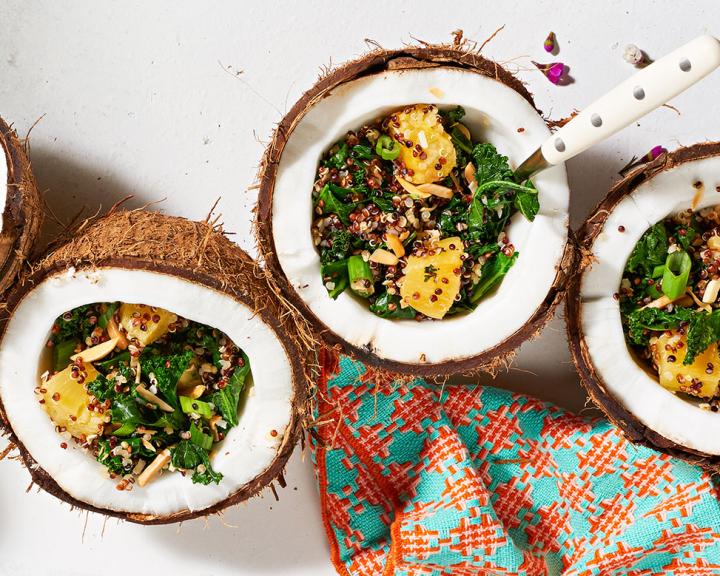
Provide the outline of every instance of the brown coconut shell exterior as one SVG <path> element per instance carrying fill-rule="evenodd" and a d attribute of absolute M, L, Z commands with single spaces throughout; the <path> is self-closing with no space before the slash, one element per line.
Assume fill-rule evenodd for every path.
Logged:
<path fill-rule="evenodd" d="M 328 345 L 342 348 L 349 355 L 385 371 L 441 379 L 456 373 L 468 374 L 480 372 L 494 373 L 507 365 L 517 347 L 537 334 L 551 318 L 557 305 L 563 298 L 568 277 L 576 268 L 576 252 L 571 242 L 567 244 L 553 284 L 544 300 L 523 327 L 503 341 L 482 353 L 475 356 L 433 364 L 396 362 L 378 357 L 371 348 L 353 346 L 322 323 L 304 302 L 287 279 L 276 255 L 272 226 L 273 195 L 278 166 L 281 160 L 284 148 L 295 126 L 312 106 L 340 85 L 360 78 L 389 71 L 445 67 L 467 70 L 495 79 L 517 92 L 535 108 L 532 96 L 521 81 L 497 63 L 483 57 L 477 51 L 458 46 L 425 44 L 421 46 L 392 50 L 379 49 L 324 73 L 317 83 L 300 98 L 278 125 L 265 152 L 259 176 L 259 197 L 256 212 L 256 231 L 260 250 L 268 270 L 272 272 L 287 298 L 313 328 L 316 334 Z"/>
<path fill-rule="evenodd" d="M 592 248 L 596 238 L 602 231 L 609 216 L 623 198 L 634 191 L 637 187 L 659 174 L 684 163 L 720 155 L 720 142 L 708 142 L 687 147 L 662 155 L 654 160 L 635 169 L 614 185 L 607 196 L 599 203 L 577 233 L 577 241 L 582 254 L 582 271 L 572 278 L 568 286 L 566 306 L 566 322 L 568 339 L 573 359 L 584 386 L 592 399 L 614 424 L 618 426 L 629 440 L 664 452 L 715 471 L 720 471 L 720 456 L 707 455 L 678 444 L 647 427 L 608 390 L 603 380 L 601 372 L 593 365 L 582 329 L 581 283 L 584 271 L 593 263 Z"/>
<path fill-rule="evenodd" d="M 25 146 L 20 142 L 15 131 L 0 118 L 0 144 L 7 159 L 8 176 L 7 183 L 7 198 L 2 214 L 2 232 L 0 232 L 0 297 L 4 294 L 17 277 L 23 265 L 30 256 L 39 232 L 44 213 L 41 198 L 36 185 Z"/>
<path fill-rule="evenodd" d="M 264 272 L 250 257 L 209 223 L 192 221 L 145 211 L 117 211 L 82 226 L 75 237 L 33 266 L 31 272 L 23 276 L 9 296 L 6 309 L 0 312 L 0 344 L 13 311 L 34 286 L 51 276 L 72 267 L 79 271 L 106 268 L 140 269 L 178 277 L 223 293 L 249 307 L 277 334 L 290 359 L 294 382 L 293 414 L 280 448 L 269 468 L 225 500 L 201 511 L 186 510 L 167 516 L 124 513 L 95 507 L 70 496 L 40 467 L 18 439 L 4 413 L 0 397 L 0 423 L 18 449 L 34 483 L 44 490 L 76 507 L 142 524 L 168 524 L 217 513 L 229 506 L 250 498 L 277 479 L 283 485 L 282 472 L 302 431 L 302 424 L 306 416 L 307 384 L 312 377 L 314 345 L 303 331 L 303 324 L 290 316 Z"/>

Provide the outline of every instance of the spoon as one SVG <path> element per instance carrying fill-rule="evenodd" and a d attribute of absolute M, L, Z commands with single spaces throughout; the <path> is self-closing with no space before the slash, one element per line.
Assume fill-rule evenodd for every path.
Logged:
<path fill-rule="evenodd" d="M 529 157 L 515 171 L 516 181 L 524 181 L 537 172 L 566 161 L 614 134 L 667 102 L 703 78 L 720 65 L 720 41 L 711 35 L 702 35 L 639 71 L 591 104 L 561 128 L 555 132 Z"/>

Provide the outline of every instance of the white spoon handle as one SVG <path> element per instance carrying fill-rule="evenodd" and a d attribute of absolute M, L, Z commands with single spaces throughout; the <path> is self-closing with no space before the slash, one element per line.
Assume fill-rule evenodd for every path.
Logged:
<path fill-rule="evenodd" d="M 720 41 L 710 35 L 702 35 L 641 70 L 587 107 L 574 118 L 550 137 L 541 147 L 542 155 L 549 164 L 554 165 L 566 161 L 617 132 L 668 101 L 700 80 L 720 65 Z"/>

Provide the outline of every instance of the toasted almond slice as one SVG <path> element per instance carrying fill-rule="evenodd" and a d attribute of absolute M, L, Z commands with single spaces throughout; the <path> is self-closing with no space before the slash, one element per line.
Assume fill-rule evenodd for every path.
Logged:
<path fill-rule="evenodd" d="M 392 266 L 398 264 L 399 258 L 394 254 L 386 250 L 378 248 L 373 252 L 369 258 L 370 261 L 385 265 L 389 265 Z"/>
<path fill-rule="evenodd" d="M 430 194 L 421 190 L 415 185 L 406 180 L 399 176 L 396 176 L 396 179 L 406 192 L 407 192 L 412 196 L 418 198 L 426 198 L 430 196 Z"/>
<path fill-rule="evenodd" d="M 405 254 L 405 248 L 399 238 L 394 234 L 390 234 L 388 233 L 386 237 L 386 242 L 389 248 L 393 251 L 395 255 L 399 258 L 403 257 Z"/>
<path fill-rule="evenodd" d="M 171 460 L 171 454 L 170 450 L 166 448 L 156 456 L 152 463 L 146 467 L 138 478 L 137 482 L 140 487 L 143 487 L 163 469 Z"/>
<path fill-rule="evenodd" d="M 191 390 L 187 396 L 193 399 L 199 399 L 204 393 L 206 389 L 206 386 L 202 385 L 197 385 Z"/>
<path fill-rule="evenodd" d="M 709 304 L 705 303 L 698 298 L 690 288 L 686 288 L 686 294 L 690 295 L 695 304 L 700 308 L 704 310 L 708 313 L 712 311 L 712 307 Z"/>
<path fill-rule="evenodd" d="M 103 359 L 114 350 L 118 342 L 118 338 L 112 338 L 112 339 L 92 347 L 86 349 L 70 357 L 70 359 L 74 361 L 81 358 L 83 362 L 92 362 Z"/>
<path fill-rule="evenodd" d="M 142 439 L 142 443 L 144 447 L 148 450 L 152 452 L 157 452 L 157 450 L 148 440 L 144 439 Z"/>
<path fill-rule="evenodd" d="M 453 128 L 457 128 L 460 133 L 469 141 L 470 141 L 471 143 L 472 139 L 469 129 L 463 124 L 458 122 L 451 127 Z"/>
<path fill-rule="evenodd" d="M 464 176 L 469 184 L 476 183 L 476 170 L 474 164 L 470 161 L 466 166 L 464 170 Z"/>
<path fill-rule="evenodd" d="M 706 287 L 702 298 L 702 302 L 708 304 L 715 302 L 717 300 L 718 294 L 720 291 L 720 280 L 715 279 L 708 282 Z"/>
<path fill-rule="evenodd" d="M 215 442 L 218 442 L 220 438 L 219 437 L 218 427 L 217 425 L 223 418 L 219 415 L 214 415 L 209 421 L 209 426 L 211 430 Z"/>
<path fill-rule="evenodd" d="M 447 199 L 452 198 L 453 194 L 453 189 L 438 184 L 430 183 L 423 183 L 425 184 L 418 185 L 417 188 L 422 191 L 430 194 L 436 196 Z"/>
<path fill-rule="evenodd" d="M 111 339 L 117 339 L 116 346 L 118 349 L 123 350 L 127 349 L 129 343 L 125 336 L 119 328 L 115 322 L 114 318 L 111 318 L 108 323 L 107 328 L 107 332 Z"/>
<path fill-rule="evenodd" d="M 143 384 L 139 384 L 136 388 L 136 390 L 140 396 L 148 402 L 156 405 L 163 411 L 171 413 L 175 411 L 173 407 L 168 404 L 156 395 L 147 389 Z"/>
<path fill-rule="evenodd" d="M 662 296 L 650 302 L 640 309 L 651 308 L 663 308 L 669 304 L 673 301 L 667 295 L 662 295 Z"/>

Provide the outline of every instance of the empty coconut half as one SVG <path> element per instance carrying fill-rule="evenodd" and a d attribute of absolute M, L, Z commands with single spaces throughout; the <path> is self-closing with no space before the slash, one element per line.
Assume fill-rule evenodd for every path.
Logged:
<path fill-rule="evenodd" d="M 440 242 L 419 224 L 411 234 L 392 230 L 347 254 L 363 258 L 349 265 L 350 287 L 337 295 L 335 278 L 321 274 L 321 256 L 318 249 L 331 243 L 314 233 L 326 224 L 317 218 L 332 197 L 318 199 L 318 166 L 331 166 L 333 146 L 364 125 L 386 117 L 387 137 L 360 130 L 361 142 L 350 154 L 368 159 L 374 154 L 393 161 L 396 180 L 388 190 L 379 173 L 383 195 L 374 204 L 397 212 L 390 221 L 404 223 L 406 208 L 419 199 L 429 199 L 417 222 L 429 222 L 430 229 L 453 196 L 469 198 L 460 184 L 477 180 L 474 172 L 465 171 L 468 151 L 456 153 L 438 122 L 450 133 L 452 110 L 465 110 L 459 131 L 468 143 L 491 143 L 513 168 L 531 154 L 551 133 L 522 83 L 500 66 L 474 53 L 446 46 L 427 46 L 394 51 L 378 50 L 329 72 L 294 105 L 277 129 L 264 157 L 257 214 L 260 246 L 270 271 L 280 280 L 289 299 L 324 339 L 365 361 L 395 371 L 429 376 L 494 368 L 545 324 L 563 293 L 566 273 L 575 255 L 567 246 L 569 193 L 564 166 L 551 168 L 534 178 L 540 210 L 531 221 L 518 211 L 505 221 L 506 236 L 493 236 L 491 249 L 484 253 L 475 242 L 477 268 L 462 269 L 462 261 L 469 257 L 468 241 L 456 242 L 466 229 L 443 230 Z M 463 291 L 478 286 L 483 264 L 500 252 L 515 259 L 501 271 L 505 278 L 462 310 L 449 307 L 465 298 Z M 373 280 L 380 286 L 378 271 L 389 274 L 381 286 L 391 286 L 379 303 L 362 297 L 377 298 L 378 288 L 368 289 Z M 365 223 L 350 219 L 342 224 L 358 238 L 368 229 Z M 508 213 L 483 204 L 477 211 L 507 219 Z M 430 291 L 422 282 L 438 283 Z M 359 194 L 359 206 L 369 198 Z M 418 240 L 432 244 L 418 248 Z M 472 201 L 485 202 L 479 193 Z M 378 211 L 371 205 L 369 219 Z M 415 227 L 414 216 L 406 215 Z M 474 284 L 464 281 L 473 275 Z M 331 192 L 347 193 L 335 187 Z"/>
<path fill-rule="evenodd" d="M 587 267 L 569 283 L 567 307 L 568 336 L 575 362 L 583 382 L 595 402 L 630 439 L 716 469 L 720 463 L 720 415 L 716 413 L 720 370 L 715 359 L 719 334 L 713 329 L 717 303 L 715 249 L 720 247 L 718 212 L 714 208 L 720 204 L 720 143 L 702 143 L 665 154 L 628 174 L 610 192 L 580 229 L 578 241 L 586 253 Z"/>
<path fill-rule="evenodd" d="M 4 158 L 0 160 L 0 205 L 2 209 L 2 217 L 0 221 L 0 296 L 10 286 L 20 270 L 23 262 L 29 257 L 40 228 L 43 212 L 40 198 L 30 166 L 25 147 L 20 143 L 14 130 L 0 118 L 0 145 Z"/>
<path fill-rule="evenodd" d="M 84 225 L 83 232 L 36 264 L 11 293 L 0 318 L 0 415 L 12 441 L 18 446 L 35 484 L 75 506 L 140 523 L 155 524 L 174 522 L 212 513 L 253 496 L 280 475 L 300 432 L 305 396 L 306 347 L 299 348 L 301 324 L 291 320 L 255 262 L 212 225 L 141 211 L 117 211 Z M 60 346 L 76 325 L 87 326 L 86 341 L 74 342 L 57 366 L 58 351 L 47 346 Z M 242 400 L 232 399 L 226 411 L 222 394 L 246 365 Z M 163 341 L 178 355 L 163 356 L 150 351 Z M 135 450 L 147 450 L 145 462 L 136 468 Z M 106 447 L 97 449 L 98 433 Z M 175 457 L 191 463 L 179 465 Z M 109 467 L 107 457 L 117 461 Z"/>

